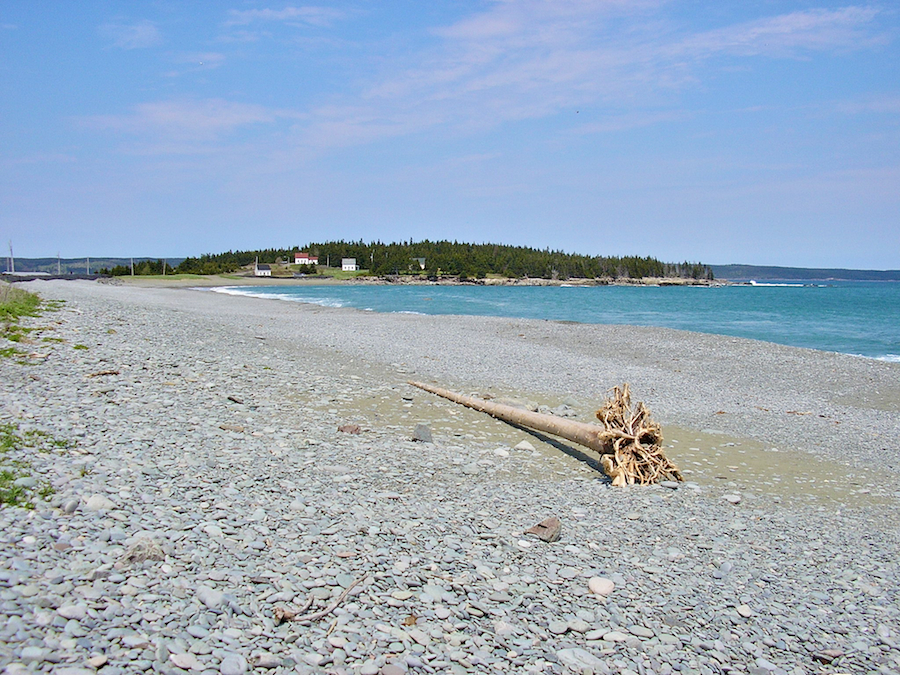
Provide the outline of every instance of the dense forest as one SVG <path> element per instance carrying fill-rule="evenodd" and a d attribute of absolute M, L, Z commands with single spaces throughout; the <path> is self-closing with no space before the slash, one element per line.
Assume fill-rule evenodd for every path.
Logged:
<path fill-rule="evenodd" d="M 249 251 L 232 251 L 187 258 L 174 270 L 179 273 L 212 274 L 232 272 L 257 260 L 261 263 L 293 262 L 295 251 L 306 251 L 318 257 L 320 263 L 338 267 L 342 258 L 355 258 L 360 268 L 373 275 L 422 274 L 429 276 L 454 276 L 462 278 L 482 278 L 493 275 L 515 278 L 615 278 L 674 277 L 698 279 L 713 279 L 712 271 L 708 266 L 697 263 L 665 263 L 650 257 L 619 257 L 589 256 L 555 251 L 494 244 L 472 244 L 444 241 L 403 242 L 386 244 L 381 242 L 366 243 L 361 240 L 356 242 L 339 241 L 309 244 L 303 247 Z"/>

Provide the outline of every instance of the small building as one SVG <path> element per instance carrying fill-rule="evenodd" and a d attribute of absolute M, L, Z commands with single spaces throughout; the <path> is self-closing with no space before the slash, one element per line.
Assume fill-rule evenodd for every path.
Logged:
<path fill-rule="evenodd" d="M 256 264 L 254 272 L 256 277 L 271 277 L 272 273 L 270 265 L 266 264 Z"/>
<path fill-rule="evenodd" d="M 305 252 L 295 252 L 295 256 L 294 264 L 299 265 L 318 265 L 318 257 Z"/>
<path fill-rule="evenodd" d="M 426 258 L 422 257 L 418 258 L 413 258 L 413 261 L 418 264 L 420 270 L 425 270 L 426 266 Z"/>
<path fill-rule="evenodd" d="M 342 258 L 342 271 L 358 271 L 359 267 L 356 262 L 356 258 Z"/>

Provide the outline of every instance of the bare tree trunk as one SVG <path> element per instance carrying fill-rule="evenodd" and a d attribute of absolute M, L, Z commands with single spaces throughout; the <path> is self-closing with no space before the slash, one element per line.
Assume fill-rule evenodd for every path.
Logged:
<path fill-rule="evenodd" d="M 557 436 L 594 450 L 601 455 L 601 464 L 616 486 L 636 483 L 654 483 L 664 479 L 682 480 L 682 476 L 675 465 L 667 458 L 662 447 L 661 428 L 651 418 L 649 412 L 642 402 L 632 406 L 628 384 L 615 388 L 612 395 L 596 413 L 603 426 L 580 422 L 521 409 L 457 393 L 425 383 L 409 381 L 411 385 L 507 422 Z"/>
<path fill-rule="evenodd" d="M 564 438 L 596 451 L 600 454 L 610 452 L 599 436 L 605 429 L 596 425 L 579 422 L 551 415 L 543 414 L 456 393 L 446 389 L 420 382 L 409 381 L 408 384 L 445 398 L 475 410 L 486 413 L 498 419 L 518 425 Z"/>

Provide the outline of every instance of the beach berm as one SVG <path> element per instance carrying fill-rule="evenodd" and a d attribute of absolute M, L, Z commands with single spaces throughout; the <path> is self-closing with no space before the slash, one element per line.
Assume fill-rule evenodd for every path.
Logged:
<path fill-rule="evenodd" d="M 665 329 L 579 325 L 500 318 L 380 314 L 166 287 L 147 288 L 76 281 L 35 281 L 24 286 L 61 305 L 27 322 L 34 358 L 0 358 L 0 423 L 60 441 L 37 448 L 21 443 L 0 455 L 3 466 L 25 465 L 54 492 L 35 497 L 34 509 L 0 509 L 0 667 L 8 673 L 251 673 L 539 673 L 888 673 L 900 671 L 898 430 L 900 364 Z M 684 473 L 685 482 L 617 488 L 578 450 L 437 399 L 406 384 L 408 379 L 437 382 L 458 391 L 578 412 L 586 422 L 612 386 L 627 381 L 662 423 L 665 448 Z M 560 539 L 549 544 L 524 532 L 550 516 L 560 520 Z M 275 622 L 279 607 L 316 620 Z M 418 424 L 428 425 L 432 442 L 411 440 Z"/>

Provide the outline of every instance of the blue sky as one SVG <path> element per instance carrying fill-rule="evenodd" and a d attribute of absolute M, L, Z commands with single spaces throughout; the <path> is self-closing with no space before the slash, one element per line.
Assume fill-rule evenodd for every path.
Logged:
<path fill-rule="evenodd" d="M 19 256 L 181 256 L 236 249 L 283 247 L 330 239 L 399 240 L 428 238 L 515 244 L 601 255 L 650 255 L 669 261 L 900 269 L 900 10 L 895 2 L 856 4 L 821 2 L 663 0 L 453 0 L 292 4 L 245 1 L 198 3 L 4 0 L 0 7 L 0 234 Z"/>

